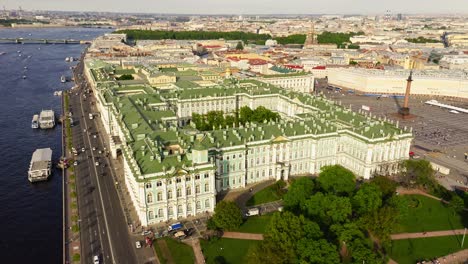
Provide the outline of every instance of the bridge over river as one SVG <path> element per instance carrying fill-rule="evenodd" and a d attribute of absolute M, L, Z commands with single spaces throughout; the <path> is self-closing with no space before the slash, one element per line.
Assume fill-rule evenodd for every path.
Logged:
<path fill-rule="evenodd" d="M 7 43 L 16 44 L 90 44 L 90 41 L 81 40 L 69 39 L 44 39 L 24 38 L 0 38 L 0 44 L 9 44 Z"/>

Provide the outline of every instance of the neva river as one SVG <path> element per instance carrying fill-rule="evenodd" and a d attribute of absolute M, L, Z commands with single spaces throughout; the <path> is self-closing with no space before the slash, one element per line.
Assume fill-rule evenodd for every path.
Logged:
<path fill-rule="evenodd" d="M 65 58 L 71 56 L 78 58 L 85 47 L 84 45 L 0 44 L 0 53 L 7 52 L 0 56 L 0 196 L 0 263 L 62 263 L 62 179 L 60 171 L 56 169 L 47 182 L 31 184 L 27 179 L 28 168 L 33 151 L 38 148 L 52 147 L 53 153 L 53 162 L 57 161 L 61 154 L 61 129 L 60 125 L 51 130 L 31 129 L 31 117 L 44 109 L 53 109 L 58 118 L 61 112 L 61 98 L 53 95 L 54 91 L 70 88 L 72 83 L 61 84 L 60 80 L 61 74 L 71 78 L 70 63 L 65 63 Z M 111 30 L 108 29 L 62 28 L 52 29 L 0 29 L 0 38 L 28 38 L 71 39 L 90 40 Z M 23 75 L 28 77 L 23 80 Z"/>

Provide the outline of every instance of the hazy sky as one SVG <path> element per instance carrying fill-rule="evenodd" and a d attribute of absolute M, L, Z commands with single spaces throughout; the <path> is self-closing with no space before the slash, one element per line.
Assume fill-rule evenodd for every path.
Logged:
<path fill-rule="evenodd" d="M 394 13 L 468 13 L 468 0 L 0 0 L 0 5 L 4 5 L 8 9 L 16 9 L 20 5 L 23 9 L 91 11 L 134 12 L 159 13 L 217 14 L 215 13 L 230 14 L 336 14 L 340 13 L 347 14 L 382 14 L 389 10 Z"/>

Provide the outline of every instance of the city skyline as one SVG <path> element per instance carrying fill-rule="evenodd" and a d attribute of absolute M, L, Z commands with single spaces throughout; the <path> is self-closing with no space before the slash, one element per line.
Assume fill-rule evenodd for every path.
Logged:
<path fill-rule="evenodd" d="M 239 0 L 235 2 L 229 2 L 209 0 L 202 0 L 195 3 L 182 0 L 177 0 L 169 2 L 161 1 L 150 2 L 143 0 L 135 0 L 131 6 L 124 2 L 113 2 L 106 0 L 96 1 L 84 0 L 76 3 L 72 2 L 52 0 L 39 1 L 27 0 L 5 0 L 2 5 L 7 9 L 16 9 L 20 7 L 26 10 L 80 11 L 115 12 L 154 13 L 183 14 L 231 14 L 236 15 L 247 14 L 385 14 L 388 10 L 393 14 L 401 13 L 422 14 L 431 14 L 468 13 L 468 6 L 464 0 L 455 0 L 451 1 L 451 5 L 442 5 L 441 0 L 432 0 L 424 1 L 424 5 L 421 5 L 421 1 L 415 0 L 411 1 L 397 0 L 383 4 L 381 2 L 366 0 L 349 1 L 345 0 L 320 0 L 312 2 L 301 0 L 294 0 L 286 2 L 278 2 L 270 0 L 259 0 L 254 2 L 250 2 L 246 0 Z"/>

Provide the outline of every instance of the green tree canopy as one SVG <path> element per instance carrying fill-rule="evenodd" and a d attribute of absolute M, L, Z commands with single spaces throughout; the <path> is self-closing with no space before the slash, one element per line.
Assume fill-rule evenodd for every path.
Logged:
<path fill-rule="evenodd" d="M 297 250 L 299 257 L 299 263 L 304 264 L 327 264 L 340 263 L 340 257 L 336 246 L 330 243 L 324 239 L 315 240 L 301 239 L 298 243 L 297 248 L 299 249 Z"/>
<path fill-rule="evenodd" d="M 454 212 L 454 214 L 457 213 L 462 212 L 464 208 L 464 201 L 460 196 L 456 195 L 454 195 L 449 203 L 450 208 L 452 208 Z"/>
<path fill-rule="evenodd" d="M 238 228 L 243 222 L 242 213 L 240 209 L 234 202 L 228 201 L 221 201 L 216 205 L 215 209 L 215 213 L 213 217 L 213 220 L 218 227 L 227 230 L 233 230 Z"/>
<path fill-rule="evenodd" d="M 367 229 L 371 230 L 374 235 L 380 239 L 387 242 L 390 238 L 390 234 L 393 233 L 395 227 L 398 222 L 399 216 L 398 208 L 394 208 L 389 206 L 384 206 L 377 211 L 369 214 L 362 218 L 362 222 Z"/>
<path fill-rule="evenodd" d="M 305 208 L 308 216 L 313 219 L 319 219 L 321 223 L 327 226 L 336 223 L 342 223 L 347 221 L 350 216 L 352 212 L 352 208 L 350 200 L 348 197 L 340 197 L 330 194 L 325 195 L 322 193 L 317 193 L 310 197 L 305 203 Z"/>
<path fill-rule="evenodd" d="M 265 241 L 267 246 L 274 249 L 279 250 L 285 261 L 280 263 L 287 263 L 296 258 L 296 245 L 299 240 L 303 238 L 316 239 L 323 235 L 317 224 L 307 219 L 301 215 L 297 216 L 287 211 L 282 212 L 278 212 L 274 214 L 267 228 L 267 232 L 265 235 Z"/>
<path fill-rule="evenodd" d="M 293 181 L 288 189 L 288 192 L 284 195 L 283 199 L 285 207 L 289 210 L 295 212 L 299 212 L 301 208 L 301 205 L 305 204 L 305 201 L 312 196 L 314 188 L 314 183 L 312 178 L 306 177 L 302 177 Z"/>
<path fill-rule="evenodd" d="M 402 178 L 403 183 L 408 186 L 415 185 L 430 189 L 436 186 L 435 176 L 435 172 L 431 165 L 429 161 L 425 160 L 417 160 L 411 159 L 403 162 L 404 170 L 405 172 Z"/>
<path fill-rule="evenodd" d="M 397 183 L 387 177 L 383 176 L 376 176 L 372 178 L 370 182 L 375 185 L 379 188 L 383 195 L 384 200 L 388 199 L 389 198 L 395 194 L 397 186 Z"/>
<path fill-rule="evenodd" d="M 354 191 L 355 187 L 355 177 L 353 173 L 349 170 L 339 165 L 332 166 L 327 166 L 323 167 L 321 171 L 317 180 L 320 184 L 320 187 L 326 192 L 333 193 L 337 195 L 341 195 L 348 196 Z"/>
<path fill-rule="evenodd" d="M 125 74 L 121 75 L 122 76 L 115 78 L 118 80 L 134 80 L 134 78 L 132 74 Z"/>
<path fill-rule="evenodd" d="M 249 32 L 233 31 L 228 32 L 206 31 L 175 31 L 153 30 L 120 30 L 115 33 L 123 33 L 127 34 L 127 39 L 140 40 L 161 40 L 166 39 L 189 40 L 199 40 L 218 39 L 222 38 L 226 40 L 241 40 L 245 42 L 249 42 L 249 41 L 260 44 L 264 44 L 266 40 L 271 39 L 271 36 L 267 34 L 258 34 Z"/>
<path fill-rule="evenodd" d="M 382 204 L 382 193 L 377 186 L 372 184 L 364 183 L 360 187 L 356 194 L 352 197 L 352 203 L 357 213 L 361 215 L 374 212 L 380 208 Z"/>
<path fill-rule="evenodd" d="M 236 50 L 243 50 L 244 48 L 244 47 L 241 41 L 239 41 L 236 46 Z"/>

